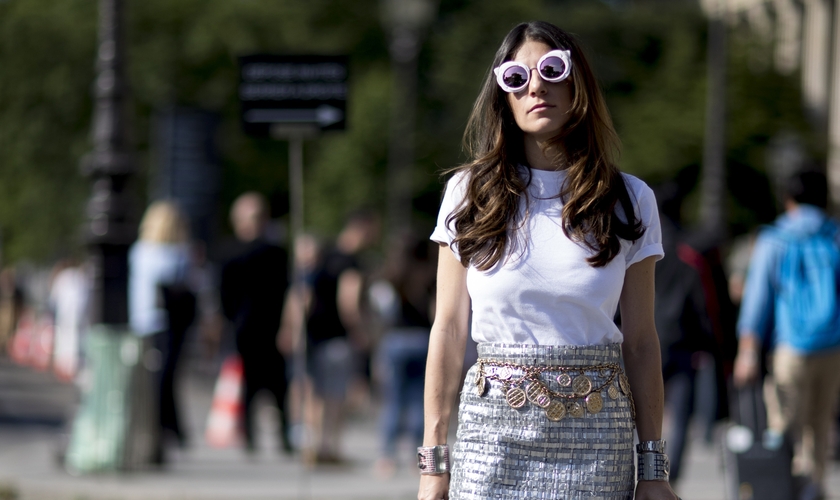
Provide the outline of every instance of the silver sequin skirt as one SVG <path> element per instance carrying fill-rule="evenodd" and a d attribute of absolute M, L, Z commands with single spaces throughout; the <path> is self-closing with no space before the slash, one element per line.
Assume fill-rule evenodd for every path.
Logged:
<path fill-rule="evenodd" d="M 452 467 L 450 485 L 450 500 L 525 500 L 632 499 L 634 488 L 634 428 L 632 398 L 621 368 L 582 370 L 574 367 L 617 366 L 622 362 L 620 344 L 589 346 L 553 346 L 502 344 L 478 344 L 479 361 L 469 369 L 462 392 L 458 416 L 457 438 L 452 450 Z M 560 414 L 548 411 L 546 401 L 531 397 L 531 391 L 519 408 L 520 399 L 507 394 L 517 386 L 525 390 L 535 381 L 545 395 L 552 395 L 553 409 L 561 405 Z M 513 366 L 542 367 L 537 380 L 522 380 L 525 371 Z M 575 387 L 584 386 L 593 398 L 575 397 Z"/>

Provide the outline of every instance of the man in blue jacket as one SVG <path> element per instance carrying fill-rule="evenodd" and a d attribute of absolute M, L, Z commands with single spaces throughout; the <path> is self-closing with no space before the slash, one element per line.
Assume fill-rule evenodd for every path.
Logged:
<path fill-rule="evenodd" d="M 830 431 L 840 395 L 840 256 L 838 224 L 825 213 L 828 192 L 826 177 L 819 172 L 803 172 L 795 175 L 788 181 L 784 213 L 757 237 L 748 273 L 738 325 L 739 349 L 735 364 L 734 381 L 739 386 L 754 382 L 759 374 L 759 354 L 764 340 L 770 340 L 772 361 L 770 371 L 773 380 L 766 391 L 768 428 L 787 435 L 796 446 L 792 472 L 808 480 L 800 498 L 823 498 L 822 484 L 829 451 Z"/>

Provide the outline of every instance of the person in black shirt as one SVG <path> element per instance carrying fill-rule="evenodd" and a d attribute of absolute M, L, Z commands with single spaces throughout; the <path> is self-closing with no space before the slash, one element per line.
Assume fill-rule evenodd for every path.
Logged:
<path fill-rule="evenodd" d="M 238 255 L 227 263 L 222 270 L 220 289 L 223 313 L 233 325 L 237 349 L 242 358 L 244 370 L 244 388 L 243 395 L 245 440 L 246 450 L 255 451 L 253 403 L 255 394 L 262 389 L 270 391 L 275 398 L 279 411 L 282 447 L 286 453 L 293 451 L 288 429 L 286 361 L 277 348 L 277 338 L 286 290 L 288 286 L 288 256 L 285 250 L 264 240 L 263 235 L 268 219 L 267 204 L 262 195 L 254 192 L 242 194 L 234 203 L 231 210 L 231 221 L 237 238 L 243 245 Z"/>
<path fill-rule="evenodd" d="M 377 239 L 379 231 L 379 220 L 376 214 L 368 211 L 360 211 L 352 214 L 337 238 L 335 246 L 325 252 L 312 278 L 310 299 L 306 319 L 307 345 L 307 369 L 312 382 L 314 420 L 311 424 L 315 431 L 316 441 L 307 458 L 311 463 L 333 464 L 341 462 L 340 445 L 348 386 L 357 373 L 357 358 L 367 347 L 367 333 L 364 327 L 362 305 L 362 292 L 364 288 L 364 278 L 357 255 Z"/>

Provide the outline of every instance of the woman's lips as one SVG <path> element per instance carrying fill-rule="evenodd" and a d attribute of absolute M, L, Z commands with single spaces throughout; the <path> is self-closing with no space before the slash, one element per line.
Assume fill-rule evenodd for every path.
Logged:
<path fill-rule="evenodd" d="M 554 107 L 545 103 L 541 103 L 534 106 L 528 110 L 528 113 L 545 110 L 546 109 L 548 109 Z"/>

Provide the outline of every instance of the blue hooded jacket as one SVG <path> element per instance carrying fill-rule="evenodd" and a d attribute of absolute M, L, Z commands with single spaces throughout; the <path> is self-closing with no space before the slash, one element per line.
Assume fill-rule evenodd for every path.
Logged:
<path fill-rule="evenodd" d="M 770 334 L 773 346 L 784 345 L 806 355 L 840 347 L 840 307 L 834 307 L 819 335 L 805 335 L 792 325 L 790 310 L 782 307 L 779 282 L 782 260 L 792 241 L 805 239 L 827 230 L 836 234 L 838 229 L 837 224 L 816 206 L 801 204 L 795 209 L 778 217 L 773 227 L 765 229 L 758 235 L 748 271 L 738 323 L 739 336 L 754 332 L 763 342 Z M 834 295 L 830 297 L 815 297 L 823 305 L 840 303 L 840 265 L 832 269 L 827 267 L 824 272 L 833 274 Z M 822 278 L 830 278 L 821 273 Z M 840 255 L 839 249 L 835 255 Z"/>

